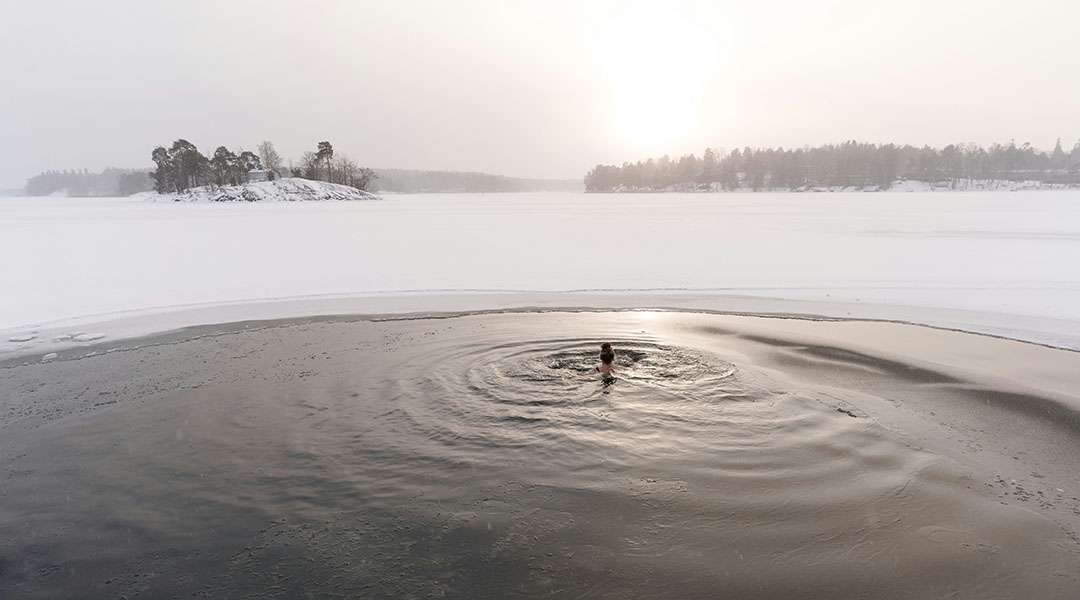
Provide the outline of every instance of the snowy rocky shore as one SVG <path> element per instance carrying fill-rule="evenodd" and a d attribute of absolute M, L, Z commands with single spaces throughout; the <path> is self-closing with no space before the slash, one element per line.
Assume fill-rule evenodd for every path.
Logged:
<path fill-rule="evenodd" d="M 199 187 L 177 193 L 161 194 L 154 192 L 149 192 L 137 195 L 141 199 L 153 202 L 237 202 L 242 201 L 253 202 L 258 201 L 267 202 L 326 201 L 355 201 L 380 199 L 376 195 L 348 186 L 299 178 L 285 178 L 277 180 L 231 186 Z"/>

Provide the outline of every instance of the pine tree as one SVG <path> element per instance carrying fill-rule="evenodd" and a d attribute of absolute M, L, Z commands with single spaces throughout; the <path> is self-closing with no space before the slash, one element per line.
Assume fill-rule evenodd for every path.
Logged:
<path fill-rule="evenodd" d="M 240 182 L 246 182 L 248 174 L 251 170 L 260 169 L 262 165 L 259 156 L 250 151 L 242 151 L 237 158 L 237 174 Z"/>
<path fill-rule="evenodd" d="M 699 183 L 711 190 L 713 182 L 717 181 L 719 175 L 718 170 L 718 160 L 716 152 L 711 148 L 706 148 L 703 154 L 701 169 L 701 175 Z"/>
<path fill-rule="evenodd" d="M 160 145 L 152 151 L 152 160 L 156 164 L 156 168 L 151 175 L 155 182 L 154 189 L 159 193 L 165 193 L 177 191 L 174 179 L 174 170 L 168 150 Z"/>
<path fill-rule="evenodd" d="M 235 169 L 237 158 L 235 154 L 224 146 L 219 146 L 215 151 L 210 161 L 214 176 L 214 183 L 218 185 L 224 185 L 228 183 L 235 185 L 237 183 L 235 175 Z"/>
<path fill-rule="evenodd" d="M 1055 146 L 1052 152 L 1051 157 L 1052 168 L 1057 169 L 1062 169 L 1066 167 L 1067 159 L 1065 152 L 1063 151 L 1060 138 L 1058 138 Z"/>
<path fill-rule="evenodd" d="M 326 181 L 330 182 L 332 181 L 331 160 L 333 158 L 334 152 L 332 145 L 327 141 L 321 141 L 318 144 L 316 155 L 316 159 L 326 162 L 327 172 Z"/>

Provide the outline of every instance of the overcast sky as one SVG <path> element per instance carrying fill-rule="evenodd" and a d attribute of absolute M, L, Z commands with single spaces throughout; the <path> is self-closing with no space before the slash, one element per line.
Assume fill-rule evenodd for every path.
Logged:
<path fill-rule="evenodd" d="M 1067 151 L 1080 137 L 1080 47 L 1076 40 L 1080 3 L 1075 0 L 921 0 L 629 2 L 395 1 L 302 1 L 0 0 L 0 188 L 22 187 L 28 177 L 50 168 L 149 167 L 152 147 L 186 137 L 208 154 L 219 145 L 252 150 L 262 140 L 273 140 L 282 156 L 295 158 L 324 139 L 365 166 L 484 171 L 526 177 L 580 178 L 591 166 L 720 147 L 813 145 L 848 140 L 921 144 L 1028 142 L 1048 150 L 1060 136 Z"/>

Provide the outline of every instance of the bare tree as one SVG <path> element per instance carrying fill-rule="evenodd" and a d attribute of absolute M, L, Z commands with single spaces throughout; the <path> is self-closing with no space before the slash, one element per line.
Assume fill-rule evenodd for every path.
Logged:
<path fill-rule="evenodd" d="M 357 164 L 347 155 L 339 155 L 333 162 L 335 166 L 337 174 L 337 179 L 332 183 L 339 183 L 345 185 L 352 185 L 358 168 Z"/>
<path fill-rule="evenodd" d="M 262 166 L 270 171 L 269 175 L 272 180 L 279 174 L 282 166 L 282 158 L 276 151 L 273 145 L 270 141 L 263 141 L 258 146 L 258 154 L 261 160 Z"/>
<path fill-rule="evenodd" d="M 301 158 L 301 167 L 303 170 L 304 177 L 315 180 L 319 180 L 319 163 L 321 159 L 316 153 L 310 152 L 305 152 Z"/>
<path fill-rule="evenodd" d="M 359 167 L 356 173 L 354 174 L 351 186 L 364 191 L 370 191 L 370 188 L 374 183 L 378 176 L 373 169 L 365 167 Z"/>

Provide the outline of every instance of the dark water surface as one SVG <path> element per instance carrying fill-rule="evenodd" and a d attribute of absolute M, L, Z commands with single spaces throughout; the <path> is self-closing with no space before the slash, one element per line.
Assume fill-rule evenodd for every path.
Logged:
<path fill-rule="evenodd" d="M 275 327 L 5 371 L 0 381 L 7 400 L 0 447 L 7 468 L 0 493 L 0 594 L 4 597 L 277 597 L 512 598 L 753 597 L 786 598 L 957 597 L 1058 597 L 1075 580 L 1075 549 L 1054 523 L 1034 512 L 1000 503 L 957 461 L 932 453 L 822 391 L 788 384 L 729 349 L 705 347 L 697 337 L 654 334 L 642 319 L 618 315 L 502 315 L 426 321 L 325 323 Z M 607 386 L 592 372 L 600 340 L 618 350 L 618 381 Z"/>

